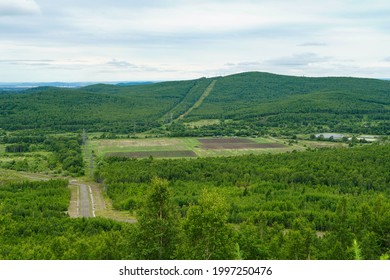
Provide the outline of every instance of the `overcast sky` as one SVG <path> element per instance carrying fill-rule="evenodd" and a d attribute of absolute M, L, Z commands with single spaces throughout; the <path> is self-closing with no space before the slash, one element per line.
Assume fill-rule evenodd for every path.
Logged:
<path fill-rule="evenodd" d="M 302 0 L 224 0 L 219 1 L 191 0 L 33 0 L 0 0 L 0 82 L 105 81 L 179 80 L 230 74 L 247 71 L 260 71 L 291 75 L 320 76 L 346 76 L 390 78 L 390 0 L 328 0 L 324 1 Z"/>

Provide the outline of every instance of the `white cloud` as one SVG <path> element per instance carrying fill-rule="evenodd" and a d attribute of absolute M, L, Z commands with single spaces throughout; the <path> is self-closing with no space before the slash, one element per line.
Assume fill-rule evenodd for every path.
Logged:
<path fill-rule="evenodd" d="M 382 77 L 390 76 L 390 67 L 388 63 L 388 51 L 390 47 L 390 19 L 387 15 L 390 10 L 390 2 L 386 0 L 359 1 L 353 0 L 330 0 L 323 2 L 304 0 L 240 0 L 156 0 L 152 1 L 120 0 L 0 0 L 0 80 L 34 79 L 41 80 L 68 80 L 76 79 L 103 80 L 184 79 L 246 71 L 269 71 L 283 74 L 316 75 L 362 75 Z M 34 15 L 38 13 L 39 17 L 20 17 L 16 19 L 10 15 Z"/>
<path fill-rule="evenodd" d="M 287 57 L 281 57 L 273 59 L 267 60 L 266 63 L 272 65 L 280 66 L 295 67 L 299 67 L 306 66 L 310 64 L 321 63 L 329 61 L 332 57 L 324 57 L 314 53 L 301 53 L 299 54 L 294 54 L 293 56 Z"/>
<path fill-rule="evenodd" d="M 29 15 L 36 14 L 40 12 L 40 8 L 38 4 L 33 0 L 0 0 L 0 16 L 4 16 L 25 15 Z"/>
<path fill-rule="evenodd" d="M 300 44 L 297 46 L 304 47 L 322 47 L 327 46 L 327 44 L 322 42 L 307 42 Z"/>

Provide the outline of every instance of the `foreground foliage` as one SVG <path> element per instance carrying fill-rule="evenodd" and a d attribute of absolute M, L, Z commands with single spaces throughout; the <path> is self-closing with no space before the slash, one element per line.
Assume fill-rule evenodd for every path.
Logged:
<path fill-rule="evenodd" d="M 67 186 L 69 182 L 62 180 L 44 182 L 28 182 L 11 184 L 0 186 L 0 259 L 119 259 L 127 256 L 125 247 L 127 243 L 126 239 L 127 235 L 126 224 L 120 224 L 110 220 L 98 218 L 94 219 L 70 219 L 66 213 L 69 203 L 70 194 Z"/>
<path fill-rule="evenodd" d="M 388 145 L 373 145 L 364 147 L 348 149 L 330 149 L 300 153 L 256 156 L 252 155 L 227 158 L 202 158 L 194 160 L 156 160 L 150 159 L 140 160 L 110 159 L 108 165 L 101 167 L 97 175 L 105 184 L 109 195 L 118 209 L 136 211 L 140 207 L 144 192 L 150 188 L 150 183 L 156 176 L 168 180 L 173 191 L 173 198 L 183 218 L 183 230 L 185 237 L 182 241 L 187 251 L 182 257 L 205 258 L 210 255 L 201 255 L 202 249 L 196 249 L 197 255 L 191 255 L 187 245 L 191 244 L 194 249 L 202 239 L 203 232 L 207 226 L 207 211 L 202 206 L 204 199 L 201 191 L 205 189 L 218 193 L 219 197 L 225 197 L 228 203 L 224 213 L 216 211 L 221 218 L 227 215 L 224 223 L 237 224 L 237 237 L 230 235 L 229 240 L 236 240 L 242 259 L 347 259 L 354 258 L 354 239 L 361 248 L 361 254 L 364 259 L 377 259 L 388 251 L 390 246 L 390 235 L 389 164 L 390 150 Z M 205 228 L 197 228 L 192 223 L 196 225 L 204 224 Z M 191 236 L 199 236 L 199 240 L 191 240 Z M 213 201 L 218 204 L 219 199 L 214 197 Z M 231 249 L 230 259 L 235 251 Z"/>
<path fill-rule="evenodd" d="M 134 224 L 122 223 L 100 218 L 70 219 L 66 213 L 70 196 L 66 180 L 4 184 L 0 188 L 0 259 L 373 259 L 387 259 L 390 252 L 390 232 L 389 157 L 390 150 L 388 145 L 372 145 L 364 147 L 345 149 L 331 149 L 289 154 L 182 160 L 137 160 L 113 159 L 100 166 L 97 176 L 102 179 L 117 208 L 132 210 L 137 216 L 138 222 Z"/>

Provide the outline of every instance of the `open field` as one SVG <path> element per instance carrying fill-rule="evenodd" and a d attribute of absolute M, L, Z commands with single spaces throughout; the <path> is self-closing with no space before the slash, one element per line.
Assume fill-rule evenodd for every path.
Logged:
<path fill-rule="evenodd" d="M 133 152 L 156 151 L 165 151 L 186 150 L 187 148 L 185 144 L 181 139 L 169 138 L 161 138 L 157 139 L 155 138 L 153 139 L 124 139 L 104 140 L 97 139 L 89 141 L 89 148 L 95 152 L 99 156 L 104 156 L 109 153 L 114 153 L 119 152 L 124 153 Z"/>
<path fill-rule="evenodd" d="M 63 178 L 63 177 L 56 175 L 48 175 L 40 173 L 34 173 L 19 171 L 1 168 L 0 169 L 0 185 L 5 183 L 16 182 L 20 182 L 30 180 L 36 181 L 49 180 L 55 178 Z"/>
<path fill-rule="evenodd" d="M 104 157 L 109 155 L 134 157 L 139 158 L 151 156 L 155 158 L 168 158 L 193 157 L 234 156 L 246 154 L 282 153 L 296 151 L 303 151 L 309 148 L 330 148 L 345 147 L 348 145 L 340 142 L 299 140 L 290 144 L 288 139 L 269 137 L 248 138 L 242 137 L 201 138 L 191 137 L 184 138 L 156 138 L 134 139 L 94 139 L 89 142 L 89 149 L 94 151 L 97 156 Z"/>
<path fill-rule="evenodd" d="M 277 143 L 256 143 L 250 139 L 246 138 L 210 138 L 206 139 L 197 139 L 201 144 L 201 148 L 206 149 L 211 149 L 215 150 L 222 149 L 220 150 L 229 149 L 257 149 L 280 148 L 284 148 L 285 145 Z"/>
<path fill-rule="evenodd" d="M 186 138 L 130 139 L 118 139 L 108 140 L 94 139 L 89 142 L 89 149 L 94 151 L 97 156 L 105 157 L 106 156 L 123 156 L 135 158 L 143 158 L 151 156 L 157 158 L 188 157 L 231 156 L 245 154 L 278 153 L 296 150 L 303 150 L 307 148 L 299 146 L 290 146 L 286 144 L 281 140 L 266 138 L 199 138 L 189 137 Z"/>
<path fill-rule="evenodd" d="M 112 157 L 114 156 L 119 157 L 140 158 L 144 158 L 152 156 L 152 157 L 161 158 L 185 157 L 197 157 L 196 153 L 190 150 L 179 150 L 175 151 L 154 151 L 134 152 L 117 152 L 109 153 L 105 156 Z"/>

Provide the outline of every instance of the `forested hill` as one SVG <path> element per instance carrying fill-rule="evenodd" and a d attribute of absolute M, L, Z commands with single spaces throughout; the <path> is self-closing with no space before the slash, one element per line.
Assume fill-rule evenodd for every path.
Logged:
<path fill-rule="evenodd" d="M 229 76 L 219 79 L 211 93 L 202 105 L 188 116 L 187 121 L 191 121 L 203 119 L 232 119 L 249 126 L 254 130 L 260 130 L 264 128 L 282 128 L 309 133 L 317 131 L 338 131 L 360 133 L 369 133 L 386 134 L 390 133 L 390 81 L 371 79 L 333 77 L 321 78 L 295 77 L 253 72 Z"/>
<path fill-rule="evenodd" d="M 304 113 L 330 112 L 339 113 L 365 113 L 379 111 L 384 112 L 388 111 L 390 103 L 390 82 L 386 81 L 371 79 L 345 78 L 336 77 L 320 78 L 295 77 L 253 72 L 229 76 L 219 79 L 212 93 L 199 109 L 192 114 L 192 118 L 201 117 L 215 117 L 238 118 L 242 116 L 261 116 L 287 112 Z"/>
<path fill-rule="evenodd" d="M 85 128 L 90 131 L 107 131 L 127 133 L 136 130 L 137 132 L 160 126 L 160 120 L 168 111 L 185 98 L 194 86 L 201 84 L 203 80 L 168 82 L 135 86 L 109 85 L 99 84 L 77 89 L 70 89 L 50 87 L 42 87 L 25 90 L 17 93 L 5 93 L 0 95 L 0 128 L 8 130 L 31 129 L 39 129 L 53 131 L 79 131 Z"/>
<path fill-rule="evenodd" d="M 215 78 L 130 86 L 122 85 L 94 85 L 76 89 L 69 89 L 48 87 L 25 90 L 23 94 L 7 93 L 0 94 L 0 127 L 7 130 L 26 129 L 41 129 L 57 131 L 78 131 L 84 128 L 90 131 L 106 131 L 126 133 L 143 131 L 169 123 L 173 120 L 175 125 L 170 127 L 172 132 L 193 129 L 181 124 L 202 120 L 223 120 L 215 129 L 222 131 L 231 131 L 227 126 L 237 131 L 243 128 L 255 133 L 265 133 L 275 130 L 293 130 L 299 132 L 333 131 L 359 133 L 390 134 L 390 82 L 382 80 L 338 77 L 316 78 L 286 76 L 257 72 L 251 72 Z M 181 121 L 174 121 L 181 115 L 190 110 Z M 203 130 L 214 129 L 206 126 Z M 207 90 L 207 97 L 203 96 Z"/>

